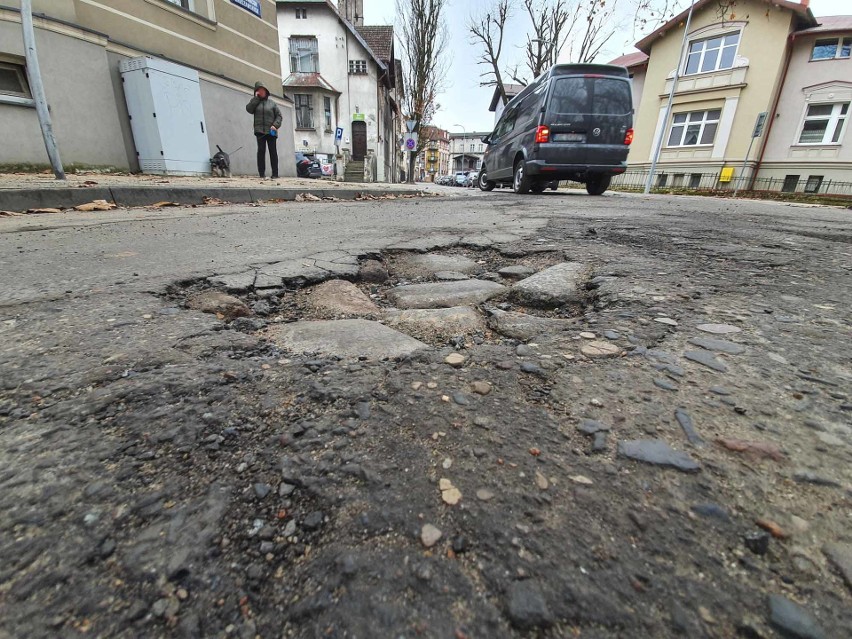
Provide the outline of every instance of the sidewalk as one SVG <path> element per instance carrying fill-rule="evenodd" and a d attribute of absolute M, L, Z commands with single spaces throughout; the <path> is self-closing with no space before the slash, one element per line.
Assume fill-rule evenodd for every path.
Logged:
<path fill-rule="evenodd" d="M 55 180 L 51 174 L 0 174 L 0 211 L 24 212 L 29 210 L 50 208 L 65 209 L 101 200 L 120 207 L 146 206 L 166 202 L 184 205 L 203 204 L 211 199 L 234 203 L 244 203 L 273 200 L 291 201 L 306 193 L 321 198 L 355 199 L 361 195 L 412 195 L 420 193 L 448 195 L 458 194 L 458 189 L 428 183 L 404 184 L 340 182 L 322 179 L 284 178 L 273 180 L 262 180 L 256 177 L 236 176 L 231 178 L 161 176 L 153 175 L 84 173 L 67 175 L 66 181 Z"/>

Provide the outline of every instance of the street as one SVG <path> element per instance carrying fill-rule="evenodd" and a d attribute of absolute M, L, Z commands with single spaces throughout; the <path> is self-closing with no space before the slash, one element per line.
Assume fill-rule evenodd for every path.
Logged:
<path fill-rule="evenodd" d="M 0 218 L 0 637 L 434 637 L 439 638 L 851 637 L 852 631 L 852 223 L 849 210 L 727 199 L 565 191 L 527 196 L 448 189 L 447 196 L 404 199 L 118 210 Z"/>

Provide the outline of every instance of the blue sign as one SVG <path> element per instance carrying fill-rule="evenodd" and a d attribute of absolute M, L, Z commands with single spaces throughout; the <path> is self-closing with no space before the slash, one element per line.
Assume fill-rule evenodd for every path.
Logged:
<path fill-rule="evenodd" d="M 260 0 L 231 0 L 231 3 L 239 6 L 259 17 L 261 17 L 261 5 Z"/>
<path fill-rule="evenodd" d="M 343 129 L 342 127 L 338 127 L 336 128 L 335 139 L 335 144 L 338 145 L 341 143 L 343 135 Z"/>

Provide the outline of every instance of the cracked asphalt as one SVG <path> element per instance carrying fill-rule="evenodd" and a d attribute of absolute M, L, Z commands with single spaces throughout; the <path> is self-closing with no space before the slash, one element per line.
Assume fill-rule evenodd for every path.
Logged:
<path fill-rule="evenodd" d="M 849 637 L 852 629 L 852 222 L 849 210 L 706 198 L 612 194 L 596 198 L 570 191 L 523 197 L 499 191 L 407 200 L 130 210 L 0 218 L 0 637 Z M 395 361 L 290 353 L 268 338 L 263 326 L 292 321 L 305 309 L 298 287 L 334 277 L 354 280 L 381 305 L 391 284 L 373 287 L 358 278 L 365 259 L 382 262 L 393 273 L 396 258 L 412 252 L 462 256 L 481 268 L 471 276 L 491 280 L 504 265 L 537 270 L 565 261 L 584 267 L 583 304 L 546 310 L 525 307 L 508 295 L 475 306 L 488 328 L 429 340 L 429 347 Z M 188 309 L 183 292 L 225 287 L 252 307 L 257 325 Z M 541 319 L 528 336 L 499 323 L 512 312 Z"/>

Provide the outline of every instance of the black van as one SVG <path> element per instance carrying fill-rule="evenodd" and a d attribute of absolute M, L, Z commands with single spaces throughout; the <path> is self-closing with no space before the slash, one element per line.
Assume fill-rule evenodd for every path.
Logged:
<path fill-rule="evenodd" d="M 564 64 L 553 66 L 508 103 L 493 132 L 481 140 L 488 145 L 478 180 L 479 188 L 485 191 L 493 190 L 497 183 L 512 184 L 515 193 L 541 192 L 554 180 L 571 180 L 585 183 L 589 195 L 600 195 L 608 188 L 612 176 L 626 171 L 629 145 L 633 140 L 631 83 L 626 68 L 617 66 L 588 64 Z"/>

